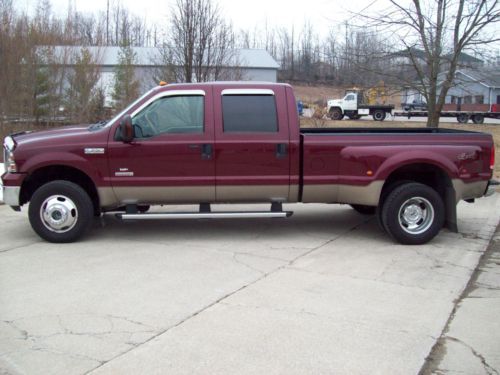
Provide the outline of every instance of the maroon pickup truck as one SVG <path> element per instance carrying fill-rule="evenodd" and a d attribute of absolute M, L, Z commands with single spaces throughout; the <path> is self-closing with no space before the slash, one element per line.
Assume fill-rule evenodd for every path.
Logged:
<path fill-rule="evenodd" d="M 122 220 L 203 218 L 287 217 L 292 213 L 282 211 L 282 203 L 312 202 L 349 204 L 362 214 L 376 214 L 381 227 L 396 240 L 405 244 L 421 244 L 430 240 L 444 227 L 457 231 L 456 206 L 460 200 L 471 201 L 488 193 L 494 165 L 494 147 L 491 134 L 443 129 L 356 129 L 300 129 L 295 97 L 289 84 L 228 83 L 175 84 L 154 88 L 107 123 L 73 127 L 31 133 L 25 132 L 5 137 L 4 158 L 6 173 L 2 176 L 4 201 L 16 210 L 29 201 L 29 220 L 36 233 L 50 242 L 71 242 L 83 235 L 90 226 L 93 217 L 112 211 Z M 243 203 L 270 203 L 270 211 L 226 212 L 211 212 L 210 203 Z M 195 212 L 147 212 L 151 204 L 194 204 L 201 208 Z"/>

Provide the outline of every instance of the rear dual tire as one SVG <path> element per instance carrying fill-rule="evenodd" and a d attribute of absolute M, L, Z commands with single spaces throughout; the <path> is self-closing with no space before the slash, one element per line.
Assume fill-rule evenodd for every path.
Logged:
<path fill-rule="evenodd" d="M 413 183 L 406 183 L 396 187 L 388 193 L 378 213 L 381 225 L 390 236 L 397 241 L 403 244 L 414 245 L 423 244 L 434 238 L 439 232 L 444 225 L 445 217 L 445 209 L 443 201 L 440 195 L 433 189 L 427 185 L 411 182 Z"/>
<path fill-rule="evenodd" d="M 373 112 L 372 116 L 375 121 L 383 121 L 386 117 L 386 112 L 382 110 L 377 110 Z"/>

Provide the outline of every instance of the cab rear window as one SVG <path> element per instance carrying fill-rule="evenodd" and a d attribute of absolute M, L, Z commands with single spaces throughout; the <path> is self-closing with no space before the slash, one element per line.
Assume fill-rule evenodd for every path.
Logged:
<path fill-rule="evenodd" d="M 252 132 L 278 132 L 278 127 L 276 105 L 274 95 L 222 95 L 223 128 L 224 132 L 243 132 L 247 133 Z"/>

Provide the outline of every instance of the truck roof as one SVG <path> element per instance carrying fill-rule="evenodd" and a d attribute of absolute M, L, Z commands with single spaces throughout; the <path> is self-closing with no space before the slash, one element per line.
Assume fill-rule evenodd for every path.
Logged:
<path fill-rule="evenodd" d="M 190 87 L 190 88 L 195 87 L 200 88 L 210 86 L 231 86 L 246 87 L 244 86 L 253 87 L 257 86 L 264 87 L 274 87 L 278 86 L 291 87 L 291 85 L 286 83 L 280 83 L 253 81 L 213 81 L 211 82 L 187 83 L 170 83 L 164 86 L 159 86 L 157 87 L 170 88 L 175 88 L 177 87 L 185 89 L 185 88 Z"/>

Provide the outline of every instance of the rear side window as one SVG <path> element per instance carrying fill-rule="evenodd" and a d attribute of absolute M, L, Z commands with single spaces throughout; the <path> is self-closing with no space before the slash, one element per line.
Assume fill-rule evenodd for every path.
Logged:
<path fill-rule="evenodd" d="M 223 126 L 224 132 L 278 132 L 277 113 L 275 99 L 274 95 L 222 95 Z"/>

